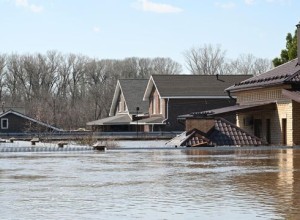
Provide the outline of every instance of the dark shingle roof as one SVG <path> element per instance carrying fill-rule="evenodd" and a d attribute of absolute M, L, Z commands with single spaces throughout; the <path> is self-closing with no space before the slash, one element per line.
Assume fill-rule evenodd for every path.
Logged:
<path fill-rule="evenodd" d="M 253 75 L 219 75 L 217 80 L 217 75 L 152 75 L 153 80 L 158 90 L 161 97 L 185 97 L 190 96 L 188 97 L 195 96 L 224 96 L 224 90 L 230 86 L 247 79 Z"/>
<path fill-rule="evenodd" d="M 229 122 L 222 118 L 214 118 L 215 124 L 212 129 L 205 133 L 204 133 L 195 129 L 191 131 L 191 135 L 187 135 L 187 138 L 183 141 L 181 145 L 190 146 L 200 146 L 204 143 L 208 143 L 204 146 L 210 145 L 215 146 L 258 146 L 264 144 L 262 140 L 248 133 L 242 129 Z"/>
<path fill-rule="evenodd" d="M 148 101 L 143 101 L 143 97 L 145 90 L 146 89 L 148 80 L 146 79 L 120 79 L 119 81 L 127 106 L 130 115 L 131 114 L 136 114 L 136 107 L 139 107 L 139 111 L 140 113 L 144 113 L 148 112 L 148 105 L 149 105 Z"/>
<path fill-rule="evenodd" d="M 293 60 L 279 66 L 267 72 L 262 74 L 240 82 L 241 83 L 237 83 L 226 89 L 228 91 L 246 90 L 250 88 L 259 87 L 264 87 L 283 84 L 288 83 L 300 83 L 300 66 L 296 64 L 298 63 L 298 59 L 297 58 Z"/>

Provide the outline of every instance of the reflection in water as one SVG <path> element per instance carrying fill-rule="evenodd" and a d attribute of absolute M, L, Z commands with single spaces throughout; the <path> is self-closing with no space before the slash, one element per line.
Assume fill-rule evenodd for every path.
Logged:
<path fill-rule="evenodd" d="M 12 153 L 0 155 L 0 210 L 2 219 L 59 219 L 177 219 L 296 219 L 300 214 L 300 173 L 300 149 L 276 149 L 270 150 L 254 148 L 250 149 L 205 150 L 201 149 L 167 150 L 116 150 L 103 153 L 80 153 L 76 154 L 60 153 Z"/>

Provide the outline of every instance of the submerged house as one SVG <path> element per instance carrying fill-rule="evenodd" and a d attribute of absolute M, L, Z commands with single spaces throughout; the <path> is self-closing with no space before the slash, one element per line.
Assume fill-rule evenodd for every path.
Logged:
<path fill-rule="evenodd" d="M 143 99 L 145 101 L 149 103 L 147 112 L 149 112 L 149 117 L 138 121 L 139 125 L 144 125 L 144 131 L 182 131 L 185 129 L 182 124 L 178 123 L 177 118 L 180 115 L 187 114 L 194 111 L 206 111 L 210 109 L 225 107 L 235 105 L 236 101 L 233 97 L 228 96 L 228 94 L 224 92 L 225 89 L 234 84 L 247 79 L 251 77 L 251 75 L 152 75 L 148 82 Z M 227 119 L 232 122 L 235 122 L 235 117 L 229 116 Z"/>
<path fill-rule="evenodd" d="M 14 133 L 35 132 L 58 132 L 63 131 L 63 130 L 40 121 L 30 117 L 22 113 L 18 112 L 14 110 L 9 110 L 0 114 L 0 133 Z"/>
<path fill-rule="evenodd" d="M 87 126 L 92 127 L 92 130 L 97 131 L 102 131 L 107 132 L 111 131 L 115 132 L 120 131 L 134 131 L 138 130 L 143 131 L 143 125 L 132 123 L 137 120 L 142 119 L 148 116 L 148 102 L 143 100 L 143 96 L 148 80 L 146 79 L 120 79 L 117 83 L 111 105 L 110 112 L 108 117 L 93 121 L 87 123 Z"/>
<path fill-rule="evenodd" d="M 237 126 L 248 133 L 261 139 L 265 142 L 271 145 L 286 145 L 291 146 L 296 145 L 300 145 L 300 62 L 300 23 L 297 26 L 298 50 L 298 58 L 290 61 L 260 75 L 244 80 L 229 87 L 225 91 L 232 96 L 236 96 L 237 100 L 237 104 L 233 106 L 210 110 L 205 112 L 201 111 L 197 114 L 204 114 L 208 117 L 214 117 L 230 115 L 236 115 Z"/>
<path fill-rule="evenodd" d="M 232 112 L 236 112 L 237 122 L 237 126 L 263 139 L 270 144 L 275 145 L 287 145 L 291 146 L 300 144 L 300 72 L 299 60 L 298 58 L 275 68 L 265 73 L 241 82 L 230 87 L 225 90 L 238 97 L 237 98 L 237 105 L 231 109 L 222 109 L 216 110 L 214 114 L 222 114 Z"/>

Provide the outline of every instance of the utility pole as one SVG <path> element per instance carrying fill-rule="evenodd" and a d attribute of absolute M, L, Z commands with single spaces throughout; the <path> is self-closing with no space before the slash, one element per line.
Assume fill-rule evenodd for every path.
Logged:
<path fill-rule="evenodd" d="M 138 117 L 139 107 L 136 107 L 136 113 L 137 111 L 136 116 L 136 123 L 137 121 L 136 126 L 136 135 L 138 139 L 138 118 L 137 120 Z"/>

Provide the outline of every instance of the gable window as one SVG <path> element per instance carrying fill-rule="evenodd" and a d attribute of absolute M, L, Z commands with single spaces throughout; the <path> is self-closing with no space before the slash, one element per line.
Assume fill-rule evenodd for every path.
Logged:
<path fill-rule="evenodd" d="M 6 118 L 2 118 L 1 121 L 1 129 L 8 129 L 8 119 Z"/>

